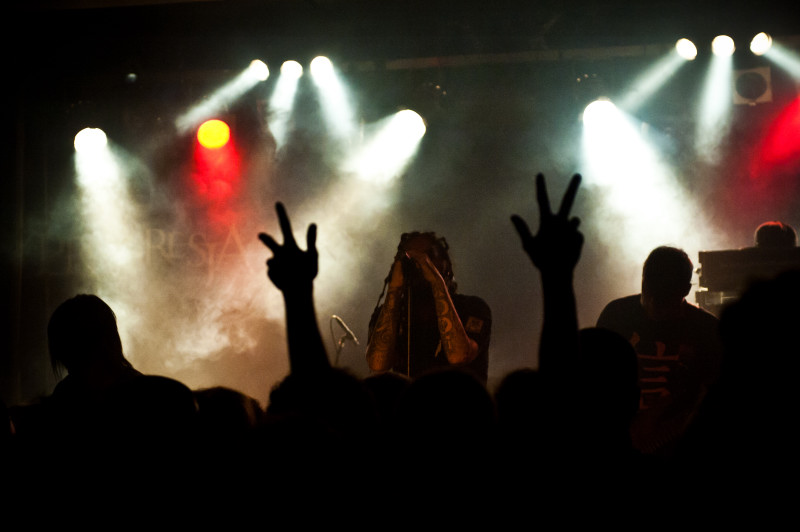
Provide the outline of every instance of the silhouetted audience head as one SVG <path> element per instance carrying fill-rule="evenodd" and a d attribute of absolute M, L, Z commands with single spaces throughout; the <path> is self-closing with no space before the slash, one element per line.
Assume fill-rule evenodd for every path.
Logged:
<path fill-rule="evenodd" d="M 547 401 L 548 395 L 544 386 L 543 378 L 538 370 L 531 368 L 520 368 L 507 373 L 499 383 L 494 393 L 495 402 L 499 427 L 505 432 L 517 433 L 522 432 L 528 433 L 538 428 L 548 410 Z"/>
<path fill-rule="evenodd" d="M 394 419 L 397 406 L 399 399 L 411 384 L 411 380 L 406 376 L 395 372 L 381 372 L 364 378 L 364 385 L 373 398 L 378 413 L 379 419 L 384 425 L 392 423 Z"/>
<path fill-rule="evenodd" d="M 80 294 L 64 302 L 55 309 L 50 318 L 47 330 L 49 352 L 54 369 L 58 372 L 63 367 L 70 373 L 83 370 L 98 363 L 110 363 L 125 366 L 131 366 L 125 358 L 114 312 L 103 300 L 94 295 Z"/>
<path fill-rule="evenodd" d="M 201 436 L 214 440 L 234 441 L 238 438 L 244 437 L 263 420 L 264 410 L 256 399 L 236 390 L 222 386 L 217 386 L 193 391 L 197 405 L 198 413 L 198 425 Z"/>
<path fill-rule="evenodd" d="M 759 248 L 766 248 L 771 249 L 793 247 L 797 246 L 797 236 L 795 230 L 789 225 L 779 221 L 767 221 L 758 226 L 755 232 L 754 237 L 755 246 Z"/>
<path fill-rule="evenodd" d="M 266 413 L 267 423 L 291 419 L 304 419 L 310 424 L 317 424 L 324 430 L 330 431 L 333 438 L 349 440 L 354 437 L 359 437 L 375 428 L 378 414 L 371 395 L 364 386 L 362 381 L 343 368 L 332 368 L 299 374 L 293 373 L 289 375 L 274 387 L 270 394 Z"/>
<path fill-rule="evenodd" d="M 725 490 L 737 490 L 743 485 L 763 485 L 767 493 L 775 493 L 771 489 L 784 489 L 772 476 L 776 470 L 784 474 L 794 466 L 799 442 L 793 421 L 798 411 L 796 380 L 800 366 L 798 351 L 797 326 L 800 321 L 800 271 L 789 271 L 770 279 L 758 280 L 745 290 L 740 298 L 723 309 L 720 318 L 720 334 L 723 346 L 722 370 L 719 378 L 710 391 L 681 451 L 687 458 L 689 473 L 701 472 L 703 483 L 709 480 L 718 482 L 714 488 Z M 703 484 L 702 491 L 707 492 L 708 487 Z"/>
<path fill-rule="evenodd" d="M 640 392 L 637 355 L 631 344 L 620 335 L 604 328 L 583 328 L 579 331 L 580 357 L 575 383 L 577 392 L 584 400 L 586 411 L 592 418 L 590 422 L 616 430 L 627 431 L 639 407 Z"/>
<path fill-rule="evenodd" d="M 769 393 L 778 392 L 787 388 L 775 384 L 786 379 L 793 380 L 800 361 L 797 356 L 798 336 L 797 328 L 800 323 L 800 271 L 795 270 L 782 273 L 771 279 L 758 280 L 750 285 L 738 300 L 724 308 L 720 317 L 720 333 L 724 352 L 722 378 L 727 381 L 732 378 L 739 379 L 740 384 L 754 390 L 758 387 Z"/>
<path fill-rule="evenodd" d="M 642 278 L 642 303 L 648 313 L 653 317 L 658 318 L 675 311 L 689 292 L 691 288 L 691 281 L 693 270 L 693 264 L 684 250 L 667 246 L 660 246 L 651 252 L 644 263 Z"/>
<path fill-rule="evenodd" d="M 397 410 L 397 426 L 403 435 L 415 442 L 436 446 L 444 445 L 443 449 L 455 450 L 448 444 L 455 444 L 458 448 L 468 441 L 474 442 L 485 441 L 493 435 L 496 425 L 496 413 L 493 399 L 484 385 L 472 375 L 456 368 L 445 368 L 424 374 L 416 378 L 400 398 Z"/>

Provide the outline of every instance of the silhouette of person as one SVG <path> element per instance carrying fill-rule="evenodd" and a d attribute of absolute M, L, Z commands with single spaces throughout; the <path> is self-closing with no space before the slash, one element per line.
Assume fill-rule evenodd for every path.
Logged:
<path fill-rule="evenodd" d="M 773 278 L 757 280 L 746 289 L 740 298 L 724 308 L 720 317 L 720 334 L 724 353 L 720 375 L 702 405 L 698 414 L 678 449 L 676 473 L 693 492 L 684 490 L 689 500 L 704 500 L 705 494 L 715 493 L 723 508 L 731 508 L 731 504 L 757 510 L 759 522 L 765 519 L 763 508 L 772 508 L 766 517 L 777 523 L 785 522 L 793 508 L 793 494 L 781 480 L 794 477 L 798 469 L 797 450 L 800 443 L 794 422 L 799 407 L 795 381 L 799 370 L 797 325 L 800 321 L 800 269 L 779 273 Z M 739 521 L 742 517 L 742 511 L 731 512 Z"/>
<path fill-rule="evenodd" d="M 508 375 L 499 390 L 498 417 L 502 422 L 501 429 L 504 435 L 522 436 L 522 441 L 531 441 L 538 452 L 535 458 L 543 463 L 550 462 L 554 468 L 562 468 L 564 455 L 575 458 L 565 447 L 570 445 L 574 449 L 579 446 L 577 422 L 570 415 L 574 401 L 574 381 L 580 355 L 577 313 L 573 282 L 574 270 L 579 260 L 583 245 L 583 236 L 578 230 L 580 219 L 569 216 L 581 179 L 580 175 L 573 175 L 557 213 L 552 212 L 543 174 L 537 174 L 536 179 L 536 197 L 539 209 L 539 228 L 534 236 L 522 216 L 512 215 L 511 220 L 519 236 L 524 250 L 539 273 L 543 291 L 543 321 L 538 352 L 538 369 L 534 372 L 519 372 L 513 377 Z M 510 393 L 519 398 L 521 393 L 512 388 L 521 384 L 527 389 L 520 400 L 528 403 L 530 428 L 508 425 L 509 422 L 524 423 L 524 413 L 510 411 L 508 401 L 503 400 Z"/>
<path fill-rule="evenodd" d="M 526 252 L 541 275 L 544 299 L 544 317 L 539 353 L 539 373 L 519 372 L 514 379 L 509 377 L 504 383 L 506 387 L 514 385 L 514 380 L 535 385 L 534 393 L 542 398 L 559 399 L 548 404 L 547 423 L 566 423 L 579 441 L 571 442 L 555 441 L 557 446 L 576 443 L 585 456 L 591 448 L 584 443 L 590 441 L 606 452 L 612 447 L 620 446 L 626 440 L 632 413 L 631 404 L 638 405 L 635 356 L 629 345 L 615 333 L 597 329 L 579 329 L 573 283 L 574 270 L 579 260 L 584 236 L 578 231 L 579 219 L 569 216 L 581 179 L 580 175 L 573 176 L 557 213 L 552 213 L 543 175 L 539 174 L 536 181 L 541 225 L 536 235 L 532 234 L 525 221 L 515 214 L 512 219 Z M 509 392 L 506 388 L 499 390 L 501 397 Z M 542 420 L 542 411 L 535 416 Z"/>
<path fill-rule="evenodd" d="M 304 496 L 313 498 L 335 495 L 337 488 L 341 494 L 342 482 L 360 482 L 363 469 L 353 465 L 363 454 L 362 442 L 372 440 L 378 424 L 378 412 L 372 397 L 361 381 L 346 370 L 331 366 L 317 323 L 312 285 L 318 272 L 318 253 L 316 247 L 316 225 L 310 224 L 306 236 L 307 250 L 300 249 L 293 235 L 290 220 L 282 203 L 276 203 L 276 209 L 283 237 L 283 245 L 264 232 L 257 236 L 273 255 L 267 262 L 267 274 L 270 280 L 282 293 L 284 301 L 290 373 L 271 390 L 264 421 L 257 431 L 256 440 L 260 452 L 270 456 L 282 456 L 277 462 L 270 462 L 269 469 L 264 471 L 279 484 L 279 490 L 291 494 L 294 489 L 303 490 Z"/>
<path fill-rule="evenodd" d="M 525 251 L 540 274 L 543 298 L 543 321 L 539 349 L 539 366 L 537 370 L 517 370 L 504 379 L 496 394 L 503 449 L 507 456 L 502 459 L 508 471 L 537 479 L 541 489 L 534 495 L 546 502 L 546 510 L 550 511 L 564 502 L 563 493 L 572 491 L 576 482 L 585 488 L 591 486 L 592 502 L 602 507 L 623 503 L 627 509 L 640 489 L 642 473 L 649 469 L 641 453 L 634 448 L 630 432 L 632 419 L 638 409 L 639 395 L 636 354 L 627 340 L 615 332 L 598 328 L 579 329 L 573 279 L 583 246 L 583 236 L 578 229 L 580 219 L 569 216 L 581 181 L 579 173 L 572 177 L 557 212 L 552 213 L 543 175 L 539 174 L 536 179 L 539 227 L 534 235 L 524 220 L 516 214 L 511 217 Z M 604 490 L 604 481 L 612 474 L 616 481 L 613 495 Z"/>
<path fill-rule="evenodd" d="M 471 372 L 485 385 L 488 377 L 489 347 L 491 332 L 491 309 L 482 298 L 457 293 L 447 241 L 431 232 L 403 233 L 381 296 L 386 295 L 384 302 L 376 307 L 370 321 L 366 358 L 369 368 L 374 372 L 394 371 L 413 379 L 432 370 L 455 366 Z"/>
<path fill-rule="evenodd" d="M 792 248 L 797 246 L 797 236 L 794 228 L 789 225 L 779 221 L 768 221 L 759 225 L 754 234 L 754 241 L 755 247 L 763 249 L 775 249 Z"/>
<path fill-rule="evenodd" d="M 482 491 L 486 485 L 491 485 L 496 472 L 491 466 L 496 456 L 495 439 L 497 427 L 494 402 L 486 387 L 473 375 L 459 368 L 451 366 L 430 371 L 415 378 L 398 398 L 394 410 L 393 431 L 388 434 L 392 438 L 384 447 L 386 456 L 407 478 L 416 480 L 413 485 L 405 487 L 406 496 L 416 501 L 434 499 L 447 502 L 460 500 L 462 490 L 469 492 Z M 402 487 L 402 478 L 390 480 L 395 487 Z"/>
<path fill-rule="evenodd" d="M 79 294 L 58 306 L 52 314 L 47 329 L 49 351 L 54 369 L 58 373 L 62 367 L 68 372 L 67 376 L 59 382 L 47 402 L 53 428 L 59 432 L 80 438 L 116 437 L 123 443 L 144 438 L 154 441 L 189 435 L 195 424 L 196 405 L 191 390 L 179 381 L 166 377 L 144 374 L 134 368 L 124 355 L 114 311 L 97 295 Z"/>
<path fill-rule="evenodd" d="M 223 386 L 214 386 L 193 391 L 198 409 L 198 436 L 207 440 L 216 445 L 220 443 L 234 444 L 239 442 L 246 437 L 251 430 L 261 422 L 264 414 L 263 409 L 256 399 L 236 390 Z"/>
<path fill-rule="evenodd" d="M 639 410 L 634 421 L 632 432 L 636 447 L 644 452 L 669 455 L 695 414 L 707 391 L 717 377 L 721 360 L 721 349 L 717 318 L 710 313 L 687 302 L 685 298 L 690 291 L 693 268 L 692 262 L 683 250 L 666 245 L 653 250 L 646 259 L 643 268 L 641 293 L 617 299 L 606 305 L 597 321 L 597 327 L 608 329 L 621 335 L 629 341 L 637 352 L 641 393 Z"/>

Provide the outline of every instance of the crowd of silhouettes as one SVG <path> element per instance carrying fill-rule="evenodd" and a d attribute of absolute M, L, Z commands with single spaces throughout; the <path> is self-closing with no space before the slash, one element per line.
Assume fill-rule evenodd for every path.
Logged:
<path fill-rule="evenodd" d="M 381 515 L 426 516 L 433 512 L 475 519 L 496 508 L 533 514 L 570 506 L 579 514 L 591 502 L 609 509 L 637 507 L 663 511 L 695 505 L 698 500 L 761 496 L 775 488 L 776 470 L 792 478 L 797 447 L 794 426 L 798 353 L 795 330 L 799 322 L 800 272 L 792 271 L 755 283 L 703 331 L 720 337 L 722 359 L 714 362 L 714 379 L 704 377 L 702 395 L 693 388 L 692 409 L 668 453 L 655 453 L 636 445 L 631 433 L 642 403 L 640 355 L 631 339 L 607 326 L 579 327 L 573 281 L 584 243 L 577 218 L 569 216 L 582 178 L 573 176 L 557 212 L 552 212 L 543 175 L 535 179 L 540 222 L 534 234 L 521 216 L 510 217 L 542 285 L 543 321 L 537 366 L 510 371 L 492 391 L 474 375 L 451 365 L 411 378 L 388 371 L 362 378 L 331 364 L 316 321 L 313 284 L 318 271 L 315 225 L 308 226 L 305 251 L 295 241 L 284 205 L 276 204 L 283 242 L 263 233 L 258 236 L 273 255 L 266 261 L 268 278 L 283 295 L 290 373 L 270 391 L 266 407 L 245 394 L 222 386 L 193 391 L 173 378 L 141 374 L 125 357 L 113 310 L 96 295 L 77 295 L 54 310 L 46 334 L 55 371 L 68 372 L 48 398 L 34 405 L 3 407 L 4 471 L 66 491 L 78 479 L 94 478 L 98 492 L 147 483 L 149 492 L 201 501 L 210 494 L 239 502 L 242 512 L 262 510 L 245 506 L 244 501 L 301 518 L 311 518 L 321 502 L 345 504 L 365 521 Z M 646 265 L 641 304 L 657 290 L 657 298 L 676 295 L 680 313 L 687 286 L 659 287 Z"/>

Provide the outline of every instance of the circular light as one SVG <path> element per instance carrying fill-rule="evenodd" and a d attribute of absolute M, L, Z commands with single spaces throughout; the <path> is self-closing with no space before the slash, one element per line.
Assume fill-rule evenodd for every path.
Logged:
<path fill-rule="evenodd" d="M 226 123 L 220 120 L 215 119 L 204 122 L 198 129 L 197 136 L 198 142 L 204 147 L 210 149 L 216 149 L 226 145 L 230 138 L 230 128 Z"/>
<path fill-rule="evenodd" d="M 283 63 L 281 67 L 281 74 L 286 76 L 290 78 L 294 78 L 296 79 L 301 77 L 303 72 L 303 67 L 296 61 L 292 60 L 288 60 Z"/>
<path fill-rule="evenodd" d="M 317 76 L 327 76 L 333 73 L 333 66 L 330 60 L 326 57 L 322 56 L 318 56 L 311 61 L 310 67 L 312 75 Z"/>
<path fill-rule="evenodd" d="M 734 42 L 732 38 L 726 35 L 719 35 L 713 39 L 712 44 L 712 50 L 715 55 L 720 56 L 729 56 L 733 54 L 735 50 L 735 46 Z"/>
<path fill-rule="evenodd" d="M 697 49 L 694 43 L 688 39 L 683 38 L 676 41 L 676 50 L 678 54 L 682 57 L 687 60 L 694 60 L 697 56 Z"/>
<path fill-rule="evenodd" d="M 248 71 L 252 74 L 254 78 L 260 81 L 265 81 L 269 76 L 269 70 L 267 66 L 263 61 L 257 60 L 253 60 L 248 67 Z"/>
<path fill-rule="evenodd" d="M 762 32 L 753 37 L 750 44 L 750 49 L 752 53 L 759 56 L 764 54 L 771 48 L 772 42 L 772 37 L 766 33 Z"/>
<path fill-rule="evenodd" d="M 107 136 L 101 129 L 95 128 L 85 128 L 76 134 L 74 141 L 75 152 L 84 153 L 90 152 L 105 147 L 107 144 Z"/>
<path fill-rule="evenodd" d="M 598 99 L 587 105 L 583 113 L 583 120 L 584 124 L 589 125 L 601 124 L 616 116 L 617 108 L 612 102 L 607 99 Z"/>
<path fill-rule="evenodd" d="M 406 109 L 400 111 L 395 115 L 395 119 L 397 122 L 400 130 L 411 138 L 416 139 L 422 138 L 426 131 L 426 126 L 422 117 L 413 110 Z"/>

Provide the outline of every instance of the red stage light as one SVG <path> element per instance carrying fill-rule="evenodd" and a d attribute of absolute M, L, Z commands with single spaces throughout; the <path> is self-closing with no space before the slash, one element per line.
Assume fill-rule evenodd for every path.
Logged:
<path fill-rule="evenodd" d="M 230 128 L 223 120 L 213 119 L 205 122 L 198 128 L 197 135 L 197 139 L 201 146 L 210 149 L 218 149 L 227 144 L 230 138 Z"/>
<path fill-rule="evenodd" d="M 756 179 L 767 179 L 781 173 L 794 169 L 800 160 L 800 98 L 796 98 L 791 104 L 784 109 L 770 125 L 759 145 L 751 165 L 751 178 Z"/>
<path fill-rule="evenodd" d="M 241 172 L 241 161 L 234 142 L 227 141 L 218 147 L 203 146 L 198 136 L 194 151 L 192 174 L 192 179 L 196 196 L 205 210 L 207 222 L 213 227 L 223 228 L 235 224 L 237 218 L 235 206 L 236 198 L 240 192 Z"/>

